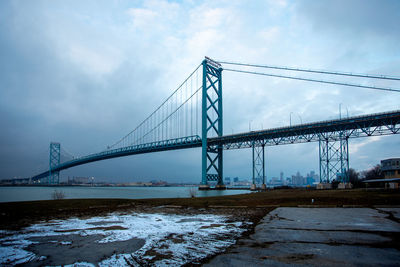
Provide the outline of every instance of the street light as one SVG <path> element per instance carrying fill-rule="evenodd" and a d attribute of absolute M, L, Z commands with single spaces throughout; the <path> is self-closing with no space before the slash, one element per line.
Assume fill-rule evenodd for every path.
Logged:
<path fill-rule="evenodd" d="M 301 124 L 303 124 L 301 116 L 298 114 L 298 116 L 300 120 Z"/>
<path fill-rule="evenodd" d="M 294 112 L 290 112 L 290 128 L 292 125 L 291 120 L 291 116 L 293 113 Z"/>

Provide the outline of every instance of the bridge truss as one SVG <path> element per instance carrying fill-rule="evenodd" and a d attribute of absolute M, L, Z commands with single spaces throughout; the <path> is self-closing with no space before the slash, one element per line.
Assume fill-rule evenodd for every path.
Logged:
<path fill-rule="evenodd" d="M 391 112 L 359 116 L 342 119 L 318 122 L 278 128 L 243 133 L 231 135 L 226 135 L 220 138 L 212 138 L 208 141 L 211 146 L 223 146 L 224 150 L 260 147 L 313 142 L 319 142 L 320 170 L 320 180 L 328 182 L 333 179 L 338 179 L 344 182 L 348 181 L 349 158 L 348 153 L 348 142 L 349 138 L 353 138 L 388 135 L 400 133 L 400 110 Z M 253 159 L 253 167 L 257 167 Z M 257 169 L 252 172 L 260 173 Z M 263 159 L 262 166 L 266 165 Z"/>

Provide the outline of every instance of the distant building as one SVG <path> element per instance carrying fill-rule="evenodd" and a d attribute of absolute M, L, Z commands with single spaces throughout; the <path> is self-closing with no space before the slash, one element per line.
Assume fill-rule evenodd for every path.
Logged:
<path fill-rule="evenodd" d="M 239 179 L 238 182 L 234 185 L 241 186 L 249 186 L 253 183 L 249 181 L 245 179 L 245 180 L 240 181 Z"/>
<path fill-rule="evenodd" d="M 234 183 L 236 183 L 240 180 L 239 179 L 238 177 L 234 177 L 233 180 Z"/>
<path fill-rule="evenodd" d="M 73 177 L 71 180 L 68 176 L 68 184 L 90 184 L 94 182 L 94 177 L 88 178 L 90 177 Z"/>
<path fill-rule="evenodd" d="M 386 159 L 381 161 L 381 169 L 385 179 L 396 178 L 400 178 L 400 158 L 393 158 L 389 159 Z"/>
<path fill-rule="evenodd" d="M 368 187 L 381 187 L 393 189 L 399 189 L 400 187 L 400 158 L 389 158 L 391 159 L 386 159 L 381 161 L 381 170 L 383 174 L 383 178 L 367 180 L 363 181 L 366 185 Z"/>
<path fill-rule="evenodd" d="M 304 184 L 304 178 L 298 171 L 296 175 L 292 175 L 292 184 L 295 186 L 303 186 Z"/>
<path fill-rule="evenodd" d="M 158 180 L 151 180 L 150 182 L 150 186 L 166 186 L 167 184 L 167 182 L 166 181 Z"/>
<path fill-rule="evenodd" d="M 307 174 L 306 179 L 306 184 L 308 185 L 312 185 L 317 181 L 319 180 L 319 177 L 316 173 L 315 175 L 315 171 L 309 171 L 311 172 Z"/>
<path fill-rule="evenodd" d="M 225 179 L 225 184 L 228 185 L 232 184 L 231 183 L 231 178 L 229 177 L 225 177 L 224 181 Z"/>
<path fill-rule="evenodd" d="M 282 186 L 283 184 L 280 178 L 279 180 L 277 177 L 272 177 L 271 182 L 271 186 L 278 187 L 278 186 Z"/>
<path fill-rule="evenodd" d="M 307 185 L 311 185 L 314 184 L 315 180 L 312 176 L 307 176 L 306 179 L 306 183 Z"/>

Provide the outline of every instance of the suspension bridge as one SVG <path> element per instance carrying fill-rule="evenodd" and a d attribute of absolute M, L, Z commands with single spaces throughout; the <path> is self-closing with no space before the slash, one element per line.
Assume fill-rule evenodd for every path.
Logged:
<path fill-rule="evenodd" d="M 223 135 L 223 102 L 222 71 L 227 71 L 246 74 L 346 86 L 400 93 L 399 89 L 358 84 L 261 72 L 253 69 L 271 69 L 316 74 L 387 80 L 399 82 L 400 77 L 351 73 L 250 64 L 220 61 L 218 62 L 206 57 L 170 96 L 132 131 L 102 151 L 78 157 L 74 157 L 61 149 L 60 143 L 50 143 L 49 168 L 41 173 L 32 177 L 30 181 L 50 184 L 59 184 L 60 171 L 76 166 L 108 159 L 140 154 L 202 147 L 202 176 L 199 189 L 209 189 L 211 184 L 215 184 L 215 189 L 224 189 L 223 176 L 223 151 L 231 149 L 252 148 L 253 154 L 252 160 L 253 166 L 253 187 L 255 188 L 257 179 L 262 181 L 261 187 L 265 187 L 265 147 L 280 145 L 313 142 L 319 142 L 320 182 L 328 182 L 334 179 L 344 182 L 348 182 L 349 159 L 348 140 L 352 138 L 398 134 L 400 129 L 400 110 L 303 124 L 227 135 Z M 239 68 L 251 66 L 252 70 Z M 223 69 L 222 65 L 234 67 Z"/>

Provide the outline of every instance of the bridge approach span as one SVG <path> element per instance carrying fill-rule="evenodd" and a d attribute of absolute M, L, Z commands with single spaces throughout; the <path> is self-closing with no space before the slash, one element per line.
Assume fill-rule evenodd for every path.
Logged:
<path fill-rule="evenodd" d="M 52 172 L 55 172 L 81 165 L 93 162 L 109 159 L 139 154 L 158 152 L 172 150 L 184 149 L 196 147 L 201 147 L 202 142 L 200 136 L 190 136 L 188 137 L 180 138 L 150 143 L 125 147 L 121 148 L 108 150 L 102 152 L 86 155 L 88 156 L 81 157 L 62 163 L 57 167 L 52 169 Z M 32 180 L 38 180 L 47 177 L 49 174 L 49 170 L 42 173 L 33 177 L 32 176 Z"/>

